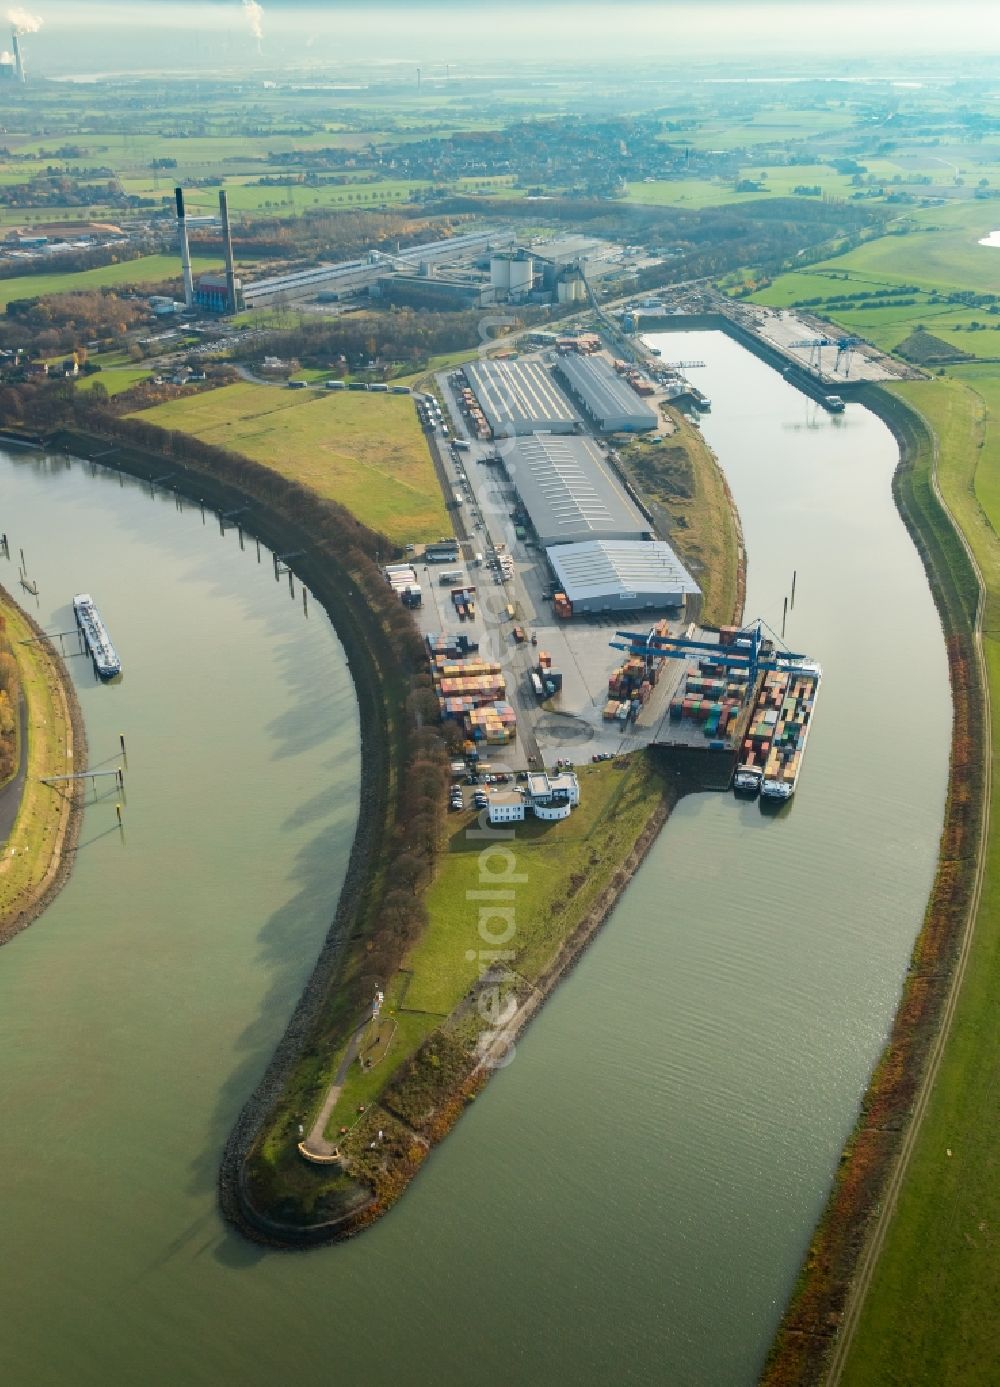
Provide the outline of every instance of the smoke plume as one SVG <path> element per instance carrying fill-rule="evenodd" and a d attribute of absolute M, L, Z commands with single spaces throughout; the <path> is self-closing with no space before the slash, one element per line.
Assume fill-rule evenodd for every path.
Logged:
<path fill-rule="evenodd" d="M 35 16 L 20 7 L 10 8 L 6 13 L 6 18 L 8 22 L 19 35 L 35 33 L 42 27 L 43 21 L 40 17 Z"/>
<path fill-rule="evenodd" d="M 257 41 L 259 50 L 263 36 L 262 22 L 263 18 L 263 8 L 256 0 L 243 0 L 243 8 L 251 32 Z"/>

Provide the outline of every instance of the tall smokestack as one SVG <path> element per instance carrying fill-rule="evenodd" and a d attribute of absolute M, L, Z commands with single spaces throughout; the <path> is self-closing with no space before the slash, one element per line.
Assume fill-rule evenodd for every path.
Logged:
<path fill-rule="evenodd" d="M 239 311 L 237 284 L 235 275 L 227 194 L 224 189 L 220 189 L 219 196 L 220 217 L 226 270 L 227 296 L 229 313 L 235 313 Z"/>
<path fill-rule="evenodd" d="M 175 187 L 175 194 L 184 289 L 185 303 L 188 308 L 194 307 L 194 294 L 186 220 L 182 187 Z"/>
<path fill-rule="evenodd" d="M 14 59 L 17 80 L 23 83 L 25 80 L 25 74 L 17 30 L 12 30 L 12 51 Z"/>

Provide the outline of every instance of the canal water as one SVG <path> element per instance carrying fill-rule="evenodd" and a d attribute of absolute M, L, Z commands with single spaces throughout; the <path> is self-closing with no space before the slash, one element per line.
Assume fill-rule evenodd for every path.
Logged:
<path fill-rule="evenodd" d="M 18 547 L 41 591 L 36 615 L 47 629 L 67 629 L 73 592 L 94 594 L 125 664 L 121 686 L 97 687 L 84 661 L 74 659 L 95 764 L 113 756 L 123 731 L 130 752 L 122 838 L 110 795 L 87 810 L 74 876 L 44 917 L 0 953 L 0 1305 L 0 1379 L 6 1387 L 267 1387 L 290 1381 L 396 1383 L 664 1383 L 685 1387 L 753 1384 L 891 1017 L 931 878 L 943 807 L 950 714 L 943 643 L 922 570 L 890 500 L 895 445 L 879 421 L 856 405 L 834 421 L 725 337 L 695 334 L 661 338 L 664 356 L 706 359 L 697 381 L 715 403 L 703 430 L 722 460 L 741 511 L 750 557 L 747 612 L 780 627 L 782 599 L 798 574 L 788 641 L 822 662 L 826 671 L 798 795 L 778 816 L 718 794 L 683 801 L 597 941 L 391 1215 L 350 1245 L 301 1254 L 271 1254 L 235 1236 L 217 1218 L 214 1181 L 225 1133 L 272 1050 L 319 947 L 348 856 L 358 789 L 357 714 L 343 653 L 323 614 L 275 583 L 269 560 L 193 508 L 67 459 L 0 455 L 1 517 L 16 559 L 0 573 L 14 587 Z"/>

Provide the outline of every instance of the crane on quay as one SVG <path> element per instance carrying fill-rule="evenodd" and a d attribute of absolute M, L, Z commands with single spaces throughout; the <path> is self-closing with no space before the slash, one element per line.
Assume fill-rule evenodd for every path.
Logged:
<path fill-rule="evenodd" d="M 653 630 L 644 633 L 617 631 L 611 646 L 647 661 L 660 658 L 683 659 L 710 659 L 714 663 L 729 669 L 747 671 L 748 685 L 752 690 L 759 673 L 775 671 L 791 674 L 817 675 L 820 667 L 806 655 L 778 648 L 777 637 L 764 636 L 764 620 L 758 619 L 737 631 L 733 644 L 727 646 L 680 636 L 675 637 L 660 635 Z"/>
<path fill-rule="evenodd" d="M 846 336 L 841 338 L 819 337 L 786 343 L 787 349 L 810 349 L 809 370 L 822 371 L 822 350 L 826 347 L 834 347 L 837 351 L 833 373 L 839 372 L 842 365 L 846 376 L 849 372 L 854 350 L 864 340 L 855 336 Z"/>

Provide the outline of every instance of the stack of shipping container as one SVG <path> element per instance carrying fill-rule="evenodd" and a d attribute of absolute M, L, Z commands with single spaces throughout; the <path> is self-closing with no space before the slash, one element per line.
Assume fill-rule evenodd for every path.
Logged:
<path fill-rule="evenodd" d="M 384 570 L 384 574 L 388 583 L 404 605 L 411 608 L 420 607 L 422 599 L 422 591 L 414 568 L 408 564 L 388 565 Z"/>

